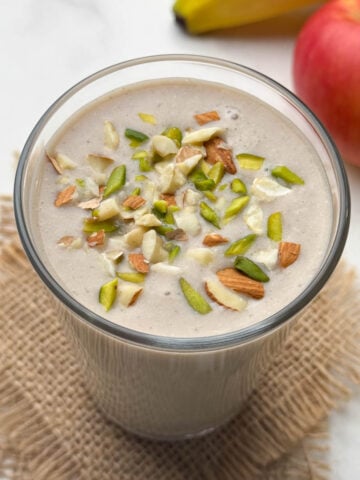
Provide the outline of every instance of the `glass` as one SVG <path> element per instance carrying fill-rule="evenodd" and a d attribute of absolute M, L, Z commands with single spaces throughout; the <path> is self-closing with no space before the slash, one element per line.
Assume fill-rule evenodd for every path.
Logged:
<path fill-rule="evenodd" d="M 23 246 L 36 271 L 56 299 L 59 317 L 71 337 L 89 389 L 106 415 L 130 431 L 147 437 L 166 439 L 185 438 L 205 433 L 223 424 L 237 414 L 271 358 L 279 352 L 297 313 L 309 303 L 325 284 L 340 258 L 348 232 L 350 209 L 349 190 L 343 164 L 335 147 L 325 130 L 313 114 L 290 92 L 276 82 L 257 72 L 236 64 L 218 59 L 187 55 L 164 55 L 137 59 L 115 65 L 96 73 L 77 84 L 58 99 L 43 115 L 30 135 L 21 155 L 16 177 L 14 194 L 16 219 Z M 209 337 L 175 338 L 146 334 L 114 324 L 97 315 L 76 301 L 58 284 L 45 267 L 40 249 L 36 242 L 32 216 L 31 199 L 37 188 L 36 174 L 40 166 L 39 159 L 48 141 L 65 121 L 83 106 L 117 88 L 146 80 L 174 77 L 179 78 L 192 78 L 214 82 L 239 89 L 258 98 L 275 109 L 292 122 L 312 144 L 324 166 L 331 190 L 333 203 L 333 226 L 327 252 L 317 273 L 301 294 L 279 312 L 263 320 L 234 332 Z"/>

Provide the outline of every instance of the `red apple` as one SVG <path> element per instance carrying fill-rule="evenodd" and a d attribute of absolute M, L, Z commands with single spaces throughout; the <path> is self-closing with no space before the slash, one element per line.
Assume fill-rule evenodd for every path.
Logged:
<path fill-rule="evenodd" d="M 296 93 L 314 112 L 324 124 L 335 141 L 343 157 L 348 162 L 360 167 L 360 0 L 332 0 L 319 9 L 306 23 L 300 33 L 295 48 L 293 73 Z"/>

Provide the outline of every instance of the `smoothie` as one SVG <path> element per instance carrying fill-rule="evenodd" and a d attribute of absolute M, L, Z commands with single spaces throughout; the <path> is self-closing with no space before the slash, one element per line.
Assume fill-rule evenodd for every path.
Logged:
<path fill-rule="evenodd" d="M 282 309 L 299 295 L 317 272 L 327 250 L 332 224 L 332 200 L 324 169 L 310 143 L 285 117 L 252 96 L 214 83 L 182 79 L 145 82 L 115 91 L 83 108 L 64 125 L 46 146 L 35 205 L 39 241 L 47 268 L 62 286 L 79 302 L 110 321 L 141 332 L 173 337 L 202 337 L 232 332 L 264 319 Z"/>

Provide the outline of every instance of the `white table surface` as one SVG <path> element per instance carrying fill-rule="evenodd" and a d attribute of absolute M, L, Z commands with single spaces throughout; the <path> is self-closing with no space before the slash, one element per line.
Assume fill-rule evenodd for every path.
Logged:
<path fill-rule="evenodd" d="M 272 77 L 292 89 L 291 66 L 294 41 L 306 15 L 299 14 L 225 32 L 199 37 L 188 36 L 175 24 L 171 10 L 172 0 L 2 0 L 0 4 L 0 50 L 1 80 L 0 99 L 0 193 L 11 193 L 14 173 L 13 150 L 21 149 L 31 129 L 45 110 L 60 94 L 84 77 L 108 65 L 139 56 L 167 53 L 194 53 L 220 57 L 252 67 Z M 359 480 L 360 473 L 360 393 L 354 399 L 331 416 L 331 450 L 332 478 L 338 480 Z M 360 242 L 360 168 L 348 167 L 352 198 L 352 216 L 350 233 L 344 255 L 360 272 L 360 257 L 358 249 Z"/>

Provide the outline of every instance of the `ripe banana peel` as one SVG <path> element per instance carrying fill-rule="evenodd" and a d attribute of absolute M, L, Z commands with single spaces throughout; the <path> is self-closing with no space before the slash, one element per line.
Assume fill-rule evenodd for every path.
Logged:
<path fill-rule="evenodd" d="M 176 0 L 173 7 L 177 20 L 184 25 L 190 33 L 197 34 L 213 30 L 232 27 L 246 24 L 262 20 L 282 14 L 312 4 L 319 3 L 319 0 Z"/>

